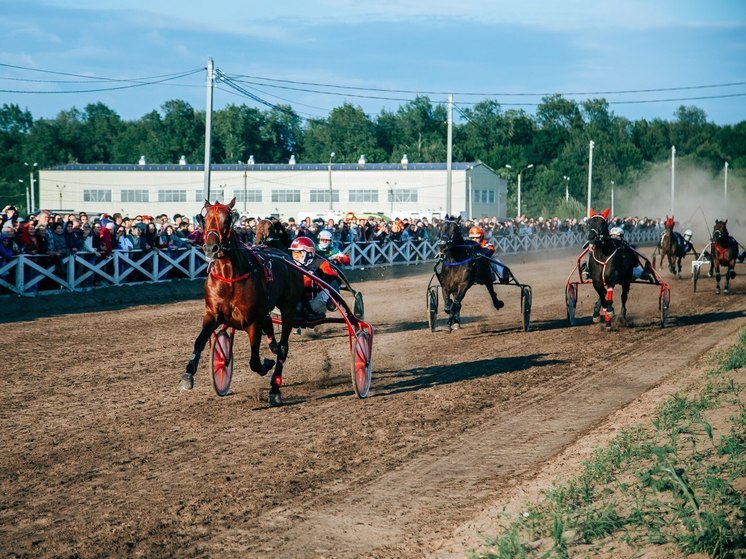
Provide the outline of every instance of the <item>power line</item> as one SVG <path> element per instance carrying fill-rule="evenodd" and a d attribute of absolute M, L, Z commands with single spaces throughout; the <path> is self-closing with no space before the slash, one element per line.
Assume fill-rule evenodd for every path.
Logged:
<path fill-rule="evenodd" d="M 478 92 L 434 91 L 393 89 L 347 86 L 279 79 L 247 75 L 237 75 L 233 78 L 246 78 L 265 81 L 337 89 L 346 89 L 360 91 L 373 91 L 391 93 L 402 93 L 420 95 L 449 95 L 493 97 L 498 96 L 550 96 L 555 95 L 570 96 L 627 94 L 676 91 L 728 87 L 746 85 L 746 81 L 725 83 L 675 87 L 626 90 L 593 91 L 589 92 L 537 92 L 533 93 L 523 92 L 518 93 L 502 92 Z"/>
<path fill-rule="evenodd" d="M 130 89 L 134 88 L 161 84 L 185 77 L 203 71 L 203 69 L 198 69 L 183 73 L 174 75 L 172 74 L 162 79 L 147 81 L 125 80 L 111 79 L 112 82 L 130 82 L 129 85 L 125 85 L 102 88 L 84 89 L 57 91 L 18 90 L 0 89 L 0 92 L 7 93 L 38 94 L 60 94 L 83 93 L 99 92 L 117 90 Z M 137 83 L 130 83 L 135 81 Z"/>

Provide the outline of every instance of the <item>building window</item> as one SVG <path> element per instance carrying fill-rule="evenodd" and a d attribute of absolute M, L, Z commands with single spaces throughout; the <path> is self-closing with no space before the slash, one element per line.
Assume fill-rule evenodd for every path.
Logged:
<path fill-rule="evenodd" d="M 186 190 L 158 190 L 158 202 L 186 202 L 187 200 Z"/>
<path fill-rule="evenodd" d="M 277 189 L 279 190 L 272 190 L 271 197 L 273 202 L 300 202 L 300 190 Z"/>
<path fill-rule="evenodd" d="M 108 189 L 84 189 L 83 194 L 83 201 L 88 202 L 112 202 L 112 190 Z"/>
<path fill-rule="evenodd" d="M 245 203 L 258 203 L 262 202 L 262 190 L 237 190 L 235 193 L 237 202 Z"/>
<path fill-rule="evenodd" d="M 125 189 L 121 191 L 121 202 L 149 202 L 149 190 L 143 190 Z"/>
<path fill-rule="evenodd" d="M 330 195 L 328 189 L 310 189 L 310 202 L 329 202 Z M 332 193 L 333 202 L 339 202 L 339 190 L 333 190 Z"/>
<path fill-rule="evenodd" d="M 225 191 L 218 187 L 216 188 L 211 188 L 210 193 L 210 198 L 219 203 L 224 203 L 224 192 Z M 203 189 L 197 189 L 195 192 L 195 201 L 197 202 L 204 203 L 206 200 Z"/>
<path fill-rule="evenodd" d="M 349 202 L 376 203 L 378 202 L 378 190 L 355 189 L 349 191 Z"/>
<path fill-rule="evenodd" d="M 388 202 L 418 202 L 418 194 L 416 189 L 396 189 L 388 191 Z"/>
<path fill-rule="evenodd" d="M 495 191 L 491 190 L 487 192 L 489 193 L 488 197 L 488 203 L 493 204 L 495 203 Z"/>

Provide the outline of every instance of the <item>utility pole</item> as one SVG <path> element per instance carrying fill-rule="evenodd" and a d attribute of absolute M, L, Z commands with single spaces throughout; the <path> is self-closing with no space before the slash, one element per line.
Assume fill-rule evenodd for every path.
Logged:
<path fill-rule="evenodd" d="M 588 175 L 587 198 L 587 208 L 586 217 L 590 217 L 591 206 L 592 188 L 592 177 L 593 157 L 594 141 L 591 140 L 589 143 L 589 164 Z"/>
<path fill-rule="evenodd" d="M 329 195 L 330 196 L 329 205 L 329 210 L 333 212 L 333 199 L 332 176 L 332 159 L 336 156 L 335 152 L 331 152 L 329 161 L 328 170 Z"/>
<path fill-rule="evenodd" d="M 206 199 L 209 203 L 210 197 L 211 151 L 211 123 L 213 104 L 214 70 L 214 63 L 212 58 L 208 58 L 207 75 L 206 110 L 205 133 L 204 188 L 204 192 L 206 195 Z"/>
<path fill-rule="evenodd" d="M 447 140 L 447 181 L 446 204 L 446 213 L 451 216 L 452 204 L 452 143 L 453 139 L 452 135 L 453 121 L 453 95 L 449 93 L 448 104 Z"/>
<path fill-rule="evenodd" d="M 29 174 L 30 196 L 31 200 L 30 201 L 29 213 L 34 213 L 36 204 L 35 200 L 34 173 L 34 169 L 39 164 L 35 163 L 32 165 L 27 162 L 23 164 L 29 168 Z"/>
<path fill-rule="evenodd" d="M 247 172 L 248 171 L 244 170 L 244 176 L 243 174 L 244 180 L 244 215 L 246 215 L 247 211 Z"/>
<path fill-rule="evenodd" d="M 614 184 L 615 184 L 613 180 L 611 180 L 611 216 L 613 217 L 615 216 L 614 203 Z"/>
<path fill-rule="evenodd" d="M 724 165 L 724 195 L 725 215 L 727 220 L 728 214 L 728 206 L 727 202 L 728 194 L 728 171 L 729 163 L 726 161 Z"/>
<path fill-rule="evenodd" d="M 565 201 L 568 202 L 569 200 L 569 183 L 570 177 L 565 175 L 563 178 L 565 182 Z"/>
<path fill-rule="evenodd" d="M 675 213 L 675 159 L 676 150 L 675 146 L 672 146 L 671 151 L 671 199 L 670 208 L 672 217 Z"/>
<path fill-rule="evenodd" d="M 59 209 L 62 210 L 63 208 L 62 201 L 63 195 L 62 191 L 66 188 L 66 184 L 61 186 L 59 184 L 55 186 L 58 190 L 59 194 Z"/>

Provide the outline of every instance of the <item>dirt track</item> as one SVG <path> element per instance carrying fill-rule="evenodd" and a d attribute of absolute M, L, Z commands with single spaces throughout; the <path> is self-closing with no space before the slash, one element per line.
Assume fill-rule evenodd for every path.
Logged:
<path fill-rule="evenodd" d="M 521 332 L 518 289 L 497 288 L 507 307 L 496 313 L 484 288 L 475 286 L 465 299 L 461 332 L 429 331 L 425 322 L 425 290 L 432 267 L 394 280 L 376 280 L 357 284 L 365 296 L 366 317 L 375 327 L 373 388 L 367 401 L 353 396 L 347 336 L 341 328 L 328 326 L 292 338 L 283 392 L 287 405 L 271 409 L 266 405 L 268 380 L 248 371 L 248 343 L 237 337 L 238 364 L 230 397 L 218 398 L 212 390 L 205 353 L 192 392 L 181 392 L 176 387 L 200 324 L 201 300 L 4 323 L 6 366 L 0 381 L 1 456 L 0 548 L 5 556 L 154 557 L 458 557 L 482 539 L 474 531 L 485 514 L 533 483 L 539 471 L 573 449 L 579 439 L 592 447 L 594 429 L 635 401 L 636 418 L 651 410 L 639 409 L 645 393 L 671 386 L 696 367 L 701 356 L 746 323 L 746 276 L 735 278 L 730 295 L 715 296 L 713 280 L 700 281 L 700 292 L 692 294 L 690 281 L 672 281 L 670 328 L 658 327 L 657 287 L 634 285 L 629 299 L 630 326 L 607 332 L 590 322 L 591 289 L 580 290 L 579 325 L 571 328 L 565 320 L 564 283 L 577 253 L 505 260 L 520 280 L 533 286 L 532 331 Z"/>

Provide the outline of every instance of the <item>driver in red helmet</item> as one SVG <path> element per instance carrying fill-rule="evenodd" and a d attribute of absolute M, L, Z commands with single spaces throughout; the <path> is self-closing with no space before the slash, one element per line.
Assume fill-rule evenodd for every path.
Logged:
<path fill-rule="evenodd" d="M 327 260 L 316 255 L 316 247 L 310 238 L 302 236 L 296 238 L 291 244 L 290 248 L 292 257 L 296 263 L 333 287 L 335 291 L 339 290 L 340 283 L 339 276 Z M 328 293 L 318 283 L 313 281 L 311 277 L 304 275 L 304 300 L 299 306 L 299 316 L 311 314 L 324 315 L 327 310 L 333 310 L 335 306 Z"/>
<path fill-rule="evenodd" d="M 494 256 L 495 248 L 490 242 L 485 239 L 483 229 L 478 226 L 474 226 L 469 229 L 468 237 L 471 241 L 479 245 L 481 253 L 488 258 L 493 277 L 497 277 L 501 283 L 508 283 L 509 279 L 505 266 Z"/>

